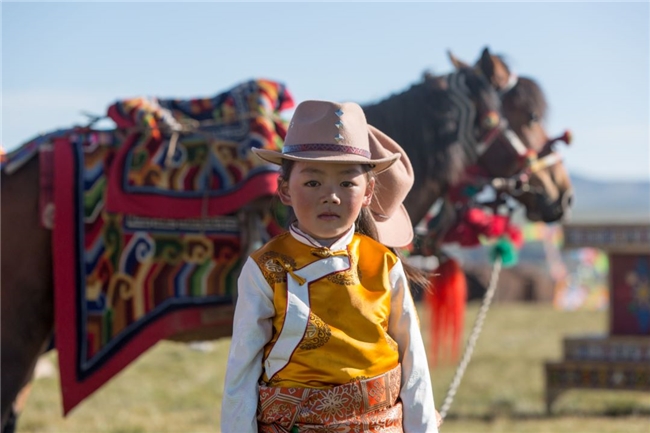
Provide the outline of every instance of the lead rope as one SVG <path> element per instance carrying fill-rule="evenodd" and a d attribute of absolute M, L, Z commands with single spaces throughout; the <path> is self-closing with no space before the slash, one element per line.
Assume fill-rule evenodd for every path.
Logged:
<path fill-rule="evenodd" d="M 452 403 L 472 354 L 482 328 L 485 317 L 495 294 L 499 275 L 502 264 L 501 256 L 497 256 L 493 266 L 490 280 L 490 284 L 484 296 L 480 310 L 476 319 L 462 358 L 457 368 L 440 411 L 440 415 L 443 421 L 447 414 Z"/>

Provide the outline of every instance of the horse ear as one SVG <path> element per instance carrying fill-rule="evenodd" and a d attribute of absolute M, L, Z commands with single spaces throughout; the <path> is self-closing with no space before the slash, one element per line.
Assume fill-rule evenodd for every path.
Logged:
<path fill-rule="evenodd" d="M 475 66 L 483 73 L 486 78 L 491 81 L 492 77 L 494 74 L 494 64 L 492 55 L 489 51 L 488 47 L 485 47 L 480 57 Z"/>
<path fill-rule="evenodd" d="M 495 89 L 500 90 L 507 86 L 510 78 L 510 71 L 503 61 L 497 56 L 491 54 L 487 46 L 485 47 L 480 58 L 474 66 L 479 69 L 489 81 Z"/>
<path fill-rule="evenodd" d="M 457 70 L 459 70 L 463 68 L 468 68 L 469 66 L 468 64 L 460 60 L 448 50 L 447 54 L 452 64 L 455 68 Z"/>

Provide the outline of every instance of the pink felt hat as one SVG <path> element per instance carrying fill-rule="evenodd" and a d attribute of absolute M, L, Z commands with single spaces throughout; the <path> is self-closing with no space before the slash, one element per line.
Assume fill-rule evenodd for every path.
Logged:
<path fill-rule="evenodd" d="M 372 159 L 369 145 L 368 126 L 364 112 L 358 104 L 351 102 L 340 103 L 310 100 L 301 103 L 297 106 L 288 128 L 283 147 L 282 152 L 278 152 L 266 149 L 252 148 L 253 152 L 266 161 L 280 165 L 283 159 L 289 159 L 297 161 L 366 164 L 372 166 L 375 173 L 379 173 L 387 169 L 400 157 L 399 153 L 390 154 L 386 153 L 377 159 Z"/>
<path fill-rule="evenodd" d="M 369 125 L 368 132 L 371 154 L 374 159 L 397 153 L 402 155 L 394 164 L 384 171 L 377 175 L 374 195 L 370 205 L 370 209 L 378 231 L 380 243 L 392 247 L 403 247 L 409 245 L 413 238 L 413 230 L 412 223 L 403 202 L 414 183 L 414 174 L 412 166 L 406 153 L 394 140 L 373 126 Z"/>
<path fill-rule="evenodd" d="M 282 152 L 253 148 L 253 152 L 261 158 L 269 162 L 280 165 L 283 159 L 337 163 L 369 164 L 377 176 L 375 193 L 369 207 L 377 228 L 380 242 L 390 247 L 402 247 L 410 244 L 413 238 L 413 230 L 410 218 L 402 203 L 413 185 L 414 179 L 413 168 L 405 151 L 392 139 L 374 126 L 367 124 L 364 112 L 358 104 L 350 102 L 340 103 L 325 101 L 305 101 L 298 105 L 290 122 L 284 143 Z"/>

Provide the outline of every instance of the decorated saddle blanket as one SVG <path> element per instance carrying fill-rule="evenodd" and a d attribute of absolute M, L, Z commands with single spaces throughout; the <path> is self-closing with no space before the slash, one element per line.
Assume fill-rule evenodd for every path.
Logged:
<path fill-rule="evenodd" d="M 252 80 L 209 99 L 171 100 L 141 98 L 119 101 L 109 107 L 108 115 L 118 126 L 113 130 L 96 130 L 88 127 L 63 130 L 38 138 L 3 158 L 3 170 L 14 169 L 35 154 L 39 154 L 43 189 L 41 201 L 44 225 L 53 224 L 56 341 L 65 414 L 159 340 L 218 328 L 212 335 L 229 336 L 232 328 L 233 296 L 242 258 L 243 232 L 237 214 L 246 203 L 275 194 L 278 167 L 264 163 L 249 150 L 253 147 L 280 149 L 287 129 L 280 112 L 293 106 L 292 96 L 283 84 L 266 80 Z M 270 213 L 261 219 L 262 241 L 279 232 L 280 227 Z"/>

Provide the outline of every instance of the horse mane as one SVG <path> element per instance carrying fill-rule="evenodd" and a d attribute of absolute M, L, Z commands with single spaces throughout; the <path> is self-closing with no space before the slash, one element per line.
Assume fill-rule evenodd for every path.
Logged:
<path fill-rule="evenodd" d="M 449 97 L 446 78 L 442 76 L 435 76 L 425 73 L 421 81 L 412 85 L 405 91 L 390 96 L 373 104 L 363 106 L 368 122 L 386 133 L 402 146 L 410 158 L 415 174 L 415 185 L 421 185 L 425 180 L 437 182 L 443 188 L 447 185 L 454 184 L 462 174 L 468 162 L 462 144 L 457 141 L 458 110 Z"/>

